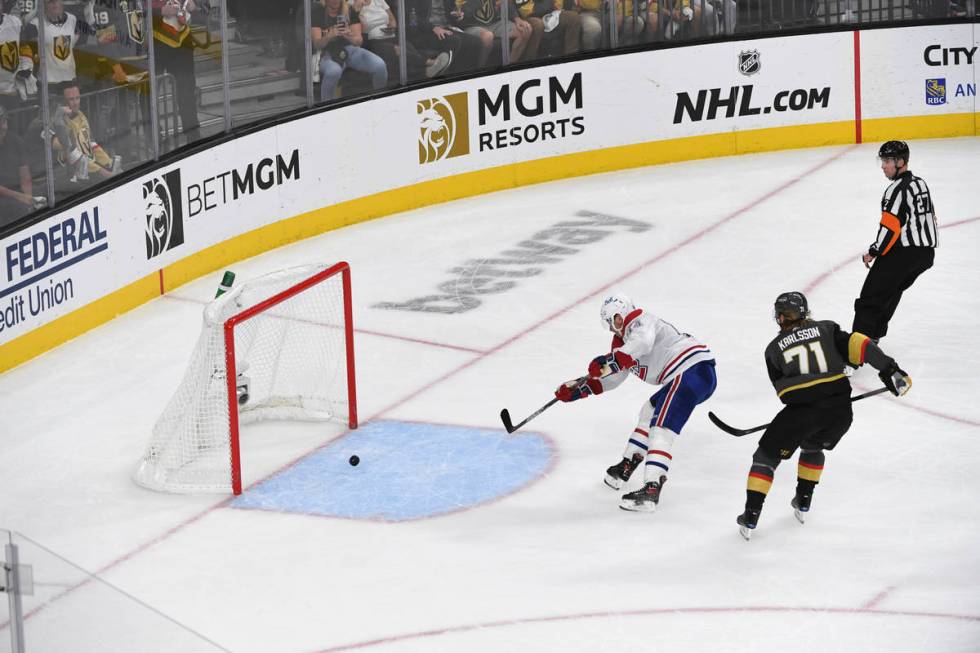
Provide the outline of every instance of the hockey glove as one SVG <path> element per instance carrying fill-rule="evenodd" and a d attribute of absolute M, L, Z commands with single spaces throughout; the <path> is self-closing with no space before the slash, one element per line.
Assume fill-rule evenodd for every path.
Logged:
<path fill-rule="evenodd" d="M 627 370 L 636 365 L 636 361 L 630 356 L 621 351 L 616 352 L 596 357 L 590 364 L 588 370 L 590 376 L 596 378 L 607 375 L 617 373 L 622 370 Z"/>
<path fill-rule="evenodd" d="M 555 392 L 555 396 L 562 402 L 571 402 L 593 394 L 601 394 L 603 390 L 601 383 L 597 380 L 591 379 L 578 379 L 561 384 Z"/>
<path fill-rule="evenodd" d="M 904 371 L 900 369 L 896 363 L 892 363 L 891 365 L 879 373 L 879 377 L 890 392 L 897 396 L 901 396 L 907 393 L 912 384 L 911 378 Z"/>

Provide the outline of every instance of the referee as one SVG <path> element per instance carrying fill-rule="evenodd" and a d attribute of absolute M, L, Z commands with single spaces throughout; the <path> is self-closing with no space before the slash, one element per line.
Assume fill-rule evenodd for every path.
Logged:
<path fill-rule="evenodd" d="M 886 335 L 889 321 L 893 315 L 903 294 L 923 272 L 932 267 L 938 239 L 938 228 L 930 192 L 924 180 L 916 176 L 908 169 L 909 147 L 904 141 L 889 141 L 880 146 L 878 154 L 882 170 L 891 183 L 883 194 L 881 219 L 876 240 L 862 258 L 866 267 L 870 268 L 860 293 L 854 304 L 855 313 L 852 331 L 864 334 L 876 342 Z"/>

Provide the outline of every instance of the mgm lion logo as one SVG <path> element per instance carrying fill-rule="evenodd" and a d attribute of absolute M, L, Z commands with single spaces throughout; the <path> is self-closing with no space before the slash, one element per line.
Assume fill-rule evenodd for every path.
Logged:
<path fill-rule="evenodd" d="M 419 151 L 419 163 L 423 164 L 468 154 L 469 150 L 468 100 L 466 92 L 416 102 L 419 122 L 418 147 Z"/>
<path fill-rule="evenodd" d="M 146 247 L 148 260 L 183 243 L 183 228 L 180 179 L 180 171 L 177 169 L 145 182 L 142 187 L 146 222 Z"/>

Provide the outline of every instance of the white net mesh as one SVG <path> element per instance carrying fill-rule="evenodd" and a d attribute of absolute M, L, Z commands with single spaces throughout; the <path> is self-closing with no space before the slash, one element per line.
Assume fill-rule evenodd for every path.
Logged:
<path fill-rule="evenodd" d="M 349 418 L 346 337 L 342 276 L 340 271 L 235 325 L 234 334 L 239 425 L 264 419 L 333 420 L 345 421 Z M 203 329 L 182 382 L 155 425 L 151 441 L 136 470 L 135 481 L 148 488 L 176 492 L 227 492 L 232 490 L 231 444 L 233 436 L 229 409 L 224 322 L 328 269 L 324 266 L 310 266 L 276 272 L 241 284 L 205 306 Z M 247 454 L 247 446 L 241 446 L 243 459 Z"/>

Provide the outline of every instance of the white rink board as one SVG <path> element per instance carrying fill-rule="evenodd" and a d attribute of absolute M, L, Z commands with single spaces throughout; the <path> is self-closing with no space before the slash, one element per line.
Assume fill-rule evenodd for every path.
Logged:
<path fill-rule="evenodd" d="M 854 119 L 854 32 L 840 32 L 687 47 L 593 59 L 467 80 L 365 102 L 278 125 L 198 152 L 0 242 L 0 345 L 207 248 L 256 229 L 315 210 L 417 184 L 508 165 L 635 144 L 750 130 L 846 122 Z M 922 48 L 933 42 L 973 44 L 972 26 L 943 26 L 862 32 L 862 80 L 867 117 L 898 117 L 923 112 L 920 73 L 896 80 L 895 76 L 922 67 Z M 14 264 L 24 240 L 40 243 L 52 226 L 97 211 L 108 249 L 53 273 L 65 260 L 51 261 L 28 270 Z M 458 123 L 468 125 L 467 151 L 421 164 L 419 102 L 457 96 Z M 36 313 L 17 314 L 15 304 L 53 283 L 64 284 L 71 286 L 63 301 Z M 183 241 L 149 254 L 148 225 L 167 222 L 166 234 L 181 228 Z M 974 99 L 953 98 L 937 112 L 975 111 Z M 907 48 L 900 66 L 885 54 L 910 38 L 917 47 Z M 181 200 L 155 212 L 148 199 L 163 193 Z M 512 133 L 540 135 L 534 142 L 514 143 Z M 757 65 L 739 69 L 745 56 L 758 56 Z M 678 113 L 679 93 L 688 95 L 686 110 Z M 491 134 L 492 148 L 481 147 L 481 135 Z M 962 65 L 954 69 L 966 79 L 975 75 Z M 495 134 L 501 134 L 506 147 L 498 147 Z M 804 102 L 794 110 L 793 99 Z M 549 128 L 553 137 L 540 137 Z"/>
<path fill-rule="evenodd" d="M 902 115 L 935 115 L 976 112 L 976 66 L 980 52 L 979 42 L 974 24 L 962 24 L 867 31 L 861 33 L 862 89 L 862 114 L 865 119 L 886 118 Z M 926 103 L 926 82 L 930 79 L 944 79 L 945 93 L 942 102 Z"/>

